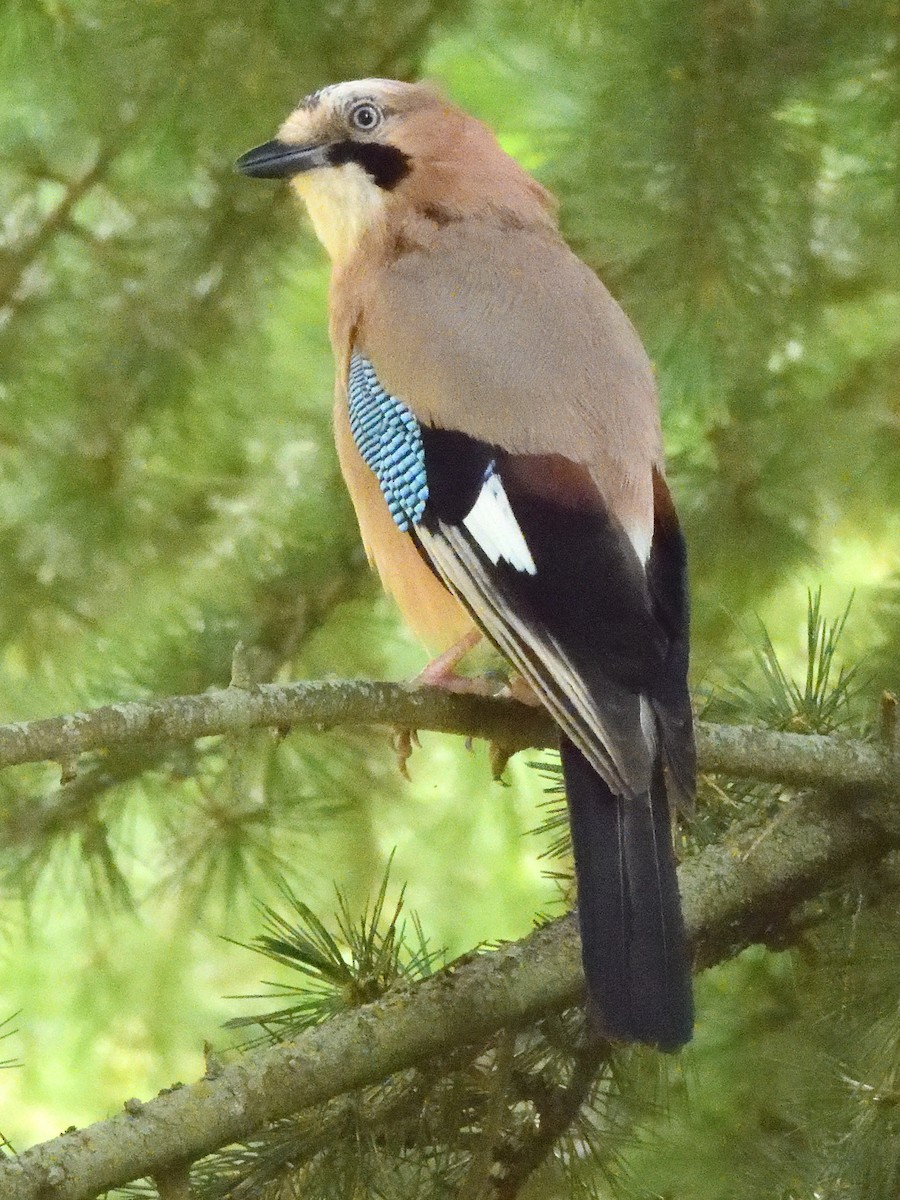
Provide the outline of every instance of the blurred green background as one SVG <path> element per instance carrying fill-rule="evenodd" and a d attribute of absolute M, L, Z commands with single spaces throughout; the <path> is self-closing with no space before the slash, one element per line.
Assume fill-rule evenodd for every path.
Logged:
<path fill-rule="evenodd" d="M 0 698 L 4 721 L 227 684 L 235 643 L 248 645 L 259 679 L 410 675 L 424 662 L 367 571 L 330 442 L 331 365 L 326 333 L 327 264 L 286 187 L 254 184 L 232 173 L 235 156 L 269 136 L 301 96 L 326 82 L 369 75 L 428 77 L 497 130 L 505 147 L 559 196 L 564 233 L 622 300 L 658 369 L 672 482 L 691 547 L 698 699 L 752 676 L 758 614 L 788 669 L 803 671 L 807 589 L 823 588 L 823 611 L 837 617 L 856 593 L 841 653 L 866 671 L 857 726 L 874 713 L 879 688 L 900 686 L 900 11 L 896 0 L 567 0 L 551 6 L 488 0 L 235 3 L 230 0 L 9 0 L 0 9 Z M 541 779 L 516 759 L 503 787 L 489 783 L 485 752 L 427 736 L 405 784 L 381 735 L 334 733 L 95 756 L 68 785 L 44 767 L 5 773 L 0 782 L 0 1020 L 20 1009 L 1 1051 L 22 1065 L 0 1072 L 0 1129 L 18 1148 L 116 1109 L 123 1100 L 202 1073 L 202 1042 L 247 1005 L 227 996 L 258 990 L 262 961 L 220 937 L 251 938 L 279 872 L 320 912 L 332 908 L 334 880 L 361 905 L 396 847 L 393 871 L 433 942 L 457 954 L 480 941 L 523 935 L 539 911 L 560 911 L 560 892 L 540 858 Z M 874 1020 L 896 1013 L 896 914 L 872 902 L 870 880 L 846 887 L 803 953 L 752 952 L 701 982 L 699 1033 L 671 1092 L 670 1116 L 649 1114 L 644 1137 L 625 1152 L 648 1197 L 896 1195 L 844 1165 L 835 1191 L 816 1191 L 862 1117 L 850 1079 L 886 1059 Z"/>

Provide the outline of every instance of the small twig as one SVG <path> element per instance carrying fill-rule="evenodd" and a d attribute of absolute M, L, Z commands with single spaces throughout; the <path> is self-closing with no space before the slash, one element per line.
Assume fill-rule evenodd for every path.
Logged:
<path fill-rule="evenodd" d="M 900 721 L 898 721 L 898 697 L 890 691 L 884 691 L 880 699 L 879 712 L 879 731 L 881 740 L 888 749 L 896 753 L 900 753 Z"/>
<path fill-rule="evenodd" d="M 55 237 L 69 228 L 73 210 L 82 198 L 104 177 L 116 152 L 111 148 L 107 148 L 97 155 L 93 163 L 80 178 L 67 182 L 64 193 L 58 204 L 44 219 L 35 231 L 17 247 L 5 253 L 2 263 L 2 275 L 0 279 L 0 307 L 12 302 L 29 266 L 38 258 Z"/>
<path fill-rule="evenodd" d="M 789 811 L 789 805 L 783 805 L 773 818 L 762 827 L 758 835 L 743 853 L 742 858 L 744 862 L 748 861 L 754 853 L 761 842 L 775 832 L 781 823 L 786 817 Z"/>
<path fill-rule="evenodd" d="M 502 1133 L 503 1119 L 507 1110 L 507 1096 L 513 1067 L 516 1037 L 512 1031 L 506 1030 L 500 1034 L 495 1051 L 490 1093 L 484 1114 L 482 1132 L 479 1142 L 473 1153 L 466 1176 L 459 1190 L 457 1200 L 486 1200 L 490 1194 L 495 1154 Z"/>
<path fill-rule="evenodd" d="M 543 1165 L 557 1143 L 576 1119 L 591 1092 L 600 1067 L 612 1052 L 609 1043 L 595 1039 L 575 1052 L 572 1074 L 567 1086 L 550 1088 L 541 1096 L 535 1098 L 540 1120 L 534 1135 L 523 1144 L 512 1149 L 506 1160 L 504 1173 L 495 1183 L 494 1200 L 515 1200 L 527 1180 Z"/>
<path fill-rule="evenodd" d="M 158 1200 L 191 1200 L 191 1192 L 190 1169 L 187 1164 L 178 1164 L 164 1172 L 157 1173 L 153 1178 L 158 1194 Z"/>

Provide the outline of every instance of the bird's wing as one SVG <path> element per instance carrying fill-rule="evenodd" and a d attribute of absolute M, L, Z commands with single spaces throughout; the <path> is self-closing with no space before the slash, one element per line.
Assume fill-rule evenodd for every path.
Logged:
<path fill-rule="evenodd" d="M 348 379 L 351 429 L 362 456 L 376 474 L 396 523 L 413 536 L 435 571 L 531 684 L 573 742 L 618 795 L 646 793 L 657 752 L 657 717 L 671 709 L 680 731 L 664 749 L 677 778 L 689 787 L 692 747 L 677 744 L 690 736 L 689 711 L 685 722 L 686 609 L 682 544 L 660 470 L 658 417 L 651 370 L 636 334 L 606 290 L 555 236 L 539 230 L 504 237 L 498 224 L 469 222 L 440 229 L 440 247 L 406 253 L 379 272 L 361 307 Z"/>
<path fill-rule="evenodd" d="M 653 370 L 633 326 L 595 274 L 573 254 L 553 229 L 542 227 L 509 231 L 500 220 L 468 219 L 436 228 L 429 244 L 399 254 L 377 268 L 365 269 L 350 285 L 361 299 L 355 322 L 357 345 L 375 366 L 381 382 L 390 393 L 405 398 L 422 423 L 465 432 L 475 438 L 523 454 L 558 453 L 586 468 L 612 511 L 649 522 L 653 503 L 649 466 L 662 464 L 662 446 Z"/>

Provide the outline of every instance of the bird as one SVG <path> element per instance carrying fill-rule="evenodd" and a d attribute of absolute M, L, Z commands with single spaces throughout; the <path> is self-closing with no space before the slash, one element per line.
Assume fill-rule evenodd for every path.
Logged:
<path fill-rule="evenodd" d="M 688 685 L 689 611 L 685 542 L 666 481 L 655 372 L 635 329 L 603 283 L 563 240 L 552 195 L 503 150 L 493 132 L 428 83 L 371 78 L 331 84 L 305 97 L 269 140 L 240 156 L 235 168 L 249 177 L 290 180 L 330 258 L 329 329 L 336 365 L 334 428 L 338 458 L 370 561 L 411 629 L 436 656 L 433 679 L 449 681 L 462 655 L 482 637 L 499 650 L 557 723 L 571 833 L 582 957 L 591 1026 L 612 1043 L 640 1042 L 671 1053 L 691 1040 L 694 1020 L 689 949 L 677 881 L 671 810 L 692 800 L 697 763 Z"/>

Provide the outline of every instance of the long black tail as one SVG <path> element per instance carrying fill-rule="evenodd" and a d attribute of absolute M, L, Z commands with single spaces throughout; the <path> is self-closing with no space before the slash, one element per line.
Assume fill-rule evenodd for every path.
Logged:
<path fill-rule="evenodd" d="M 668 803 L 661 762 L 657 766 L 650 794 L 631 799 L 615 796 L 578 749 L 565 737 L 561 739 L 561 755 L 569 809 L 576 873 L 583 960 L 590 1005 L 602 1033 L 614 1040 L 645 1042 L 671 1052 L 691 1039 L 693 1008 L 690 966 L 679 896 Z"/>

